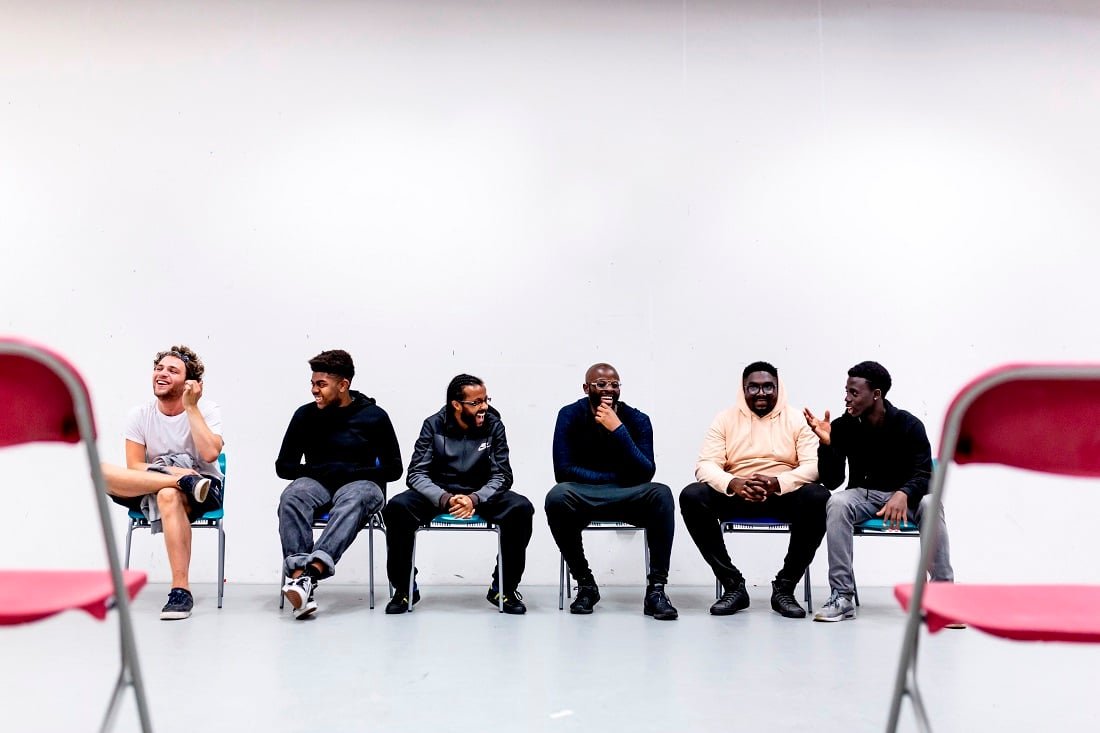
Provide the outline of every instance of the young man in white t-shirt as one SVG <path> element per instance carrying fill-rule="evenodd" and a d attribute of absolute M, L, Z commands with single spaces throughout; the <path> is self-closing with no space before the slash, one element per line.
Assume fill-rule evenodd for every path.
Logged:
<path fill-rule="evenodd" d="M 165 620 L 182 619 L 190 616 L 193 605 L 188 578 L 191 549 L 191 521 L 221 506 L 223 476 L 217 461 L 223 447 L 220 407 L 208 399 L 202 402 L 204 364 L 187 346 L 173 346 L 154 358 L 153 383 L 154 400 L 131 411 L 124 431 L 127 468 L 103 463 L 109 494 L 117 503 L 153 516 L 159 515 L 172 575 L 172 589 L 160 617 Z"/>

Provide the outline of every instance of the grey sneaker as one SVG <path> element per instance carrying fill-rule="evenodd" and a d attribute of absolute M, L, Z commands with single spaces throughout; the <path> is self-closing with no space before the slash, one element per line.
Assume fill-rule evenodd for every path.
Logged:
<path fill-rule="evenodd" d="M 314 592 L 315 586 L 311 577 L 303 573 L 299 577 L 287 580 L 282 589 L 283 594 L 293 607 L 293 615 L 295 619 L 301 619 L 307 617 L 316 611 L 318 606 L 314 598 Z"/>
<path fill-rule="evenodd" d="M 851 599 L 841 595 L 838 591 L 833 590 L 828 600 L 814 616 L 814 621 L 833 622 L 847 620 L 851 620 L 856 618 L 856 609 Z"/>

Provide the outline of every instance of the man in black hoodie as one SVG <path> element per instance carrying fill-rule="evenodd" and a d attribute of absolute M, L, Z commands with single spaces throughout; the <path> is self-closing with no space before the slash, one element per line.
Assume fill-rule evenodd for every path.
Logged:
<path fill-rule="evenodd" d="M 393 498 L 384 511 L 387 530 L 387 570 L 395 594 L 386 607 L 386 614 L 404 613 L 420 599 L 418 590 L 408 588 L 415 530 L 440 514 L 449 513 L 460 520 L 475 515 L 500 526 L 504 579 L 497 579 L 495 570 L 486 600 L 497 606 L 501 589 L 504 594 L 503 607 L 504 613 L 523 614 L 527 610 L 517 590 L 525 565 L 525 552 L 532 533 L 533 506 L 528 499 L 510 490 L 513 481 L 505 430 L 498 413 L 492 409 L 482 379 L 462 373 L 451 380 L 447 390 L 448 404 L 424 421 L 407 474 L 408 490 Z"/>
<path fill-rule="evenodd" d="M 400 478 L 402 467 L 398 443 L 388 415 L 371 398 L 349 388 L 355 371 L 351 356 L 344 350 L 324 351 L 310 361 L 312 402 L 297 409 L 289 424 L 276 461 L 276 474 L 291 481 L 280 498 L 278 513 L 286 581 L 281 591 L 293 607 L 295 619 L 305 618 L 318 610 L 313 591 L 318 581 L 334 574 L 337 562 L 372 515 L 380 510 L 384 502 L 386 482 Z M 315 517 L 329 513 L 327 525 L 316 544 L 313 539 L 312 524 Z"/>

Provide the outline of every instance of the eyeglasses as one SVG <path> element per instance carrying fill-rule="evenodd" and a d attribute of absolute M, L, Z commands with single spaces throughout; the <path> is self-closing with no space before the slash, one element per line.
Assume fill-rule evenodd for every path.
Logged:
<path fill-rule="evenodd" d="M 598 381 L 589 383 L 591 386 L 601 390 L 609 387 L 612 389 L 619 389 L 622 383 L 618 381 L 611 381 L 603 379 L 596 380 Z"/>
<path fill-rule="evenodd" d="M 465 405 L 476 408 L 480 407 L 483 405 L 487 405 L 492 402 L 490 397 L 487 397 L 483 399 L 474 400 L 470 401 L 458 400 L 459 404 Z"/>
<path fill-rule="evenodd" d="M 745 391 L 750 395 L 756 395 L 762 393 L 766 395 L 770 395 L 776 393 L 776 385 L 772 383 L 767 383 L 762 385 L 750 384 L 745 386 Z"/>

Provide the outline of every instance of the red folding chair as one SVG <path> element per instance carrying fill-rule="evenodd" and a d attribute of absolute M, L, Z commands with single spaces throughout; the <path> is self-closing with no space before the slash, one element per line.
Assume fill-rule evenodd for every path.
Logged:
<path fill-rule="evenodd" d="M 1100 365 L 1025 365 L 1006 365 L 981 376 L 962 389 L 952 402 L 944 424 L 937 467 L 932 478 L 932 504 L 926 516 L 938 515 L 950 462 L 992 464 L 1062 475 L 1100 477 Z M 896 731 L 903 697 L 909 696 L 920 730 L 931 730 L 917 683 L 916 662 L 920 626 L 923 620 L 932 634 L 952 623 L 962 623 L 1005 639 L 1036 641 L 1100 642 L 1100 585 L 993 585 L 930 583 L 926 581 L 938 524 L 931 522 L 914 583 L 895 586 L 895 597 L 909 611 L 886 730 Z"/>
<path fill-rule="evenodd" d="M 80 609 L 103 621 L 110 607 L 117 609 L 120 629 L 121 669 L 100 728 L 105 731 L 112 723 L 125 688 L 133 688 L 143 732 L 152 728 L 136 651 L 129 602 L 146 583 L 146 573 L 121 570 L 110 522 L 105 483 L 95 442 L 95 430 L 88 392 L 80 376 L 66 360 L 46 349 L 18 339 L 0 337 L 0 447 L 36 442 L 84 443 L 109 564 L 109 570 L 68 570 L 0 569 L 0 625 L 12 625 L 40 620 L 70 609 Z"/>

